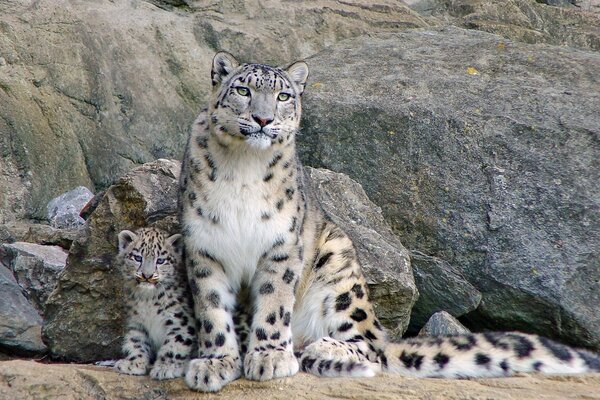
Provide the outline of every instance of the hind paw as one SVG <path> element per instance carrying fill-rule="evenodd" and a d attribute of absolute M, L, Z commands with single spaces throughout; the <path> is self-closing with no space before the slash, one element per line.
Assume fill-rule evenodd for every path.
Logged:
<path fill-rule="evenodd" d="M 172 362 L 164 363 L 159 361 L 155 363 L 150 372 L 150 377 L 153 379 L 160 380 L 177 378 L 183 376 L 185 371 L 186 363 L 185 361 L 176 360 Z"/>
<path fill-rule="evenodd" d="M 297 373 L 299 369 L 298 361 L 291 351 L 281 350 L 266 350 L 264 351 L 254 351 L 250 352 L 245 356 L 244 363 L 244 371 L 247 379 L 261 381 L 284 377 L 291 376 Z"/>
<path fill-rule="evenodd" d="M 205 392 L 214 392 L 218 391 L 227 384 L 241 376 L 241 362 L 239 357 L 227 356 L 223 356 L 219 358 L 201 358 L 192 360 L 189 365 L 185 378 L 186 384 L 192 389 Z"/>

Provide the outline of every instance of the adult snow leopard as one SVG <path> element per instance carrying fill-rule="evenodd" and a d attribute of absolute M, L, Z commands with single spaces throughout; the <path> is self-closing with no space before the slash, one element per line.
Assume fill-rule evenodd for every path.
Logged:
<path fill-rule="evenodd" d="M 508 375 L 516 371 L 577 372 L 600 370 L 600 359 L 594 354 L 581 350 L 574 350 L 546 339 L 518 333 L 495 333 L 406 340 L 391 344 L 374 314 L 354 247 L 345 233 L 324 215 L 307 185 L 295 148 L 295 137 L 301 118 L 301 98 L 308 75 L 308 65 L 300 61 L 282 69 L 260 64 L 241 64 L 229 53 L 221 52 L 214 57 L 212 68 L 213 91 L 210 105 L 194 122 L 186 148 L 180 181 L 180 219 L 186 252 L 186 266 L 200 332 L 199 357 L 190 363 L 184 380 L 192 389 L 214 392 L 243 374 L 250 380 L 264 380 L 293 375 L 301 368 L 305 371 L 328 376 L 371 376 L 381 370 L 410 376 L 469 377 Z M 248 310 L 249 333 L 246 342 L 240 346 L 235 334 L 240 308 Z M 293 350 L 300 352 L 298 361 Z"/>

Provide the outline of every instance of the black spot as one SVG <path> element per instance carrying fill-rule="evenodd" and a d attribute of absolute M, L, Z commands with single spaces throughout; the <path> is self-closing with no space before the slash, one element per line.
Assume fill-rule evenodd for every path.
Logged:
<path fill-rule="evenodd" d="M 383 330 L 383 329 L 380 323 L 376 318 L 374 321 L 375 328 L 379 330 Z"/>
<path fill-rule="evenodd" d="M 286 312 L 283 318 L 284 326 L 289 326 L 291 318 L 291 314 L 290 312 Z"/>
<path fill-rule="evenodd" d="M 286 197 L 289 199 L 287 200 L 292 200 L 295 192 L 296 191 L 292 188 L 287 188 L 285 191 Z"/>
<path fill-rule="evenodd" d="M 165 322 L 166 327 L 167 326 L 169 326 L 173 324 L 173 321 L 169 319 Z"/>
<path fill-rule="evenodd" d="M 174 340 L 177 342 L 182 343 L 184 342 L 184 340 L 181 334 L 178 334 L 175 338 Z"/>
<path fill-rule="evenodd" d="M 280 338 L 280 332 L 276 332 L 272 334 L 270 338 L 272 340 L 279 340 Z"/>
<path fill-rule="evenodd" d="M 530 340 L 523 336 L 512 334 L 510 334 L 510 337 L 515 340 L 513 344 L 513 348 L 519 358 L 523 358 L 528 357 L 535 348 L 534 348 L 533 344 Z"/>
<path fill-rule="evenodd" d="M 278 211 L 282 211 L 281 210 L 283 207 L 284 202 L 283 200 L 279 200 L 276 204 L 276 207 Z"/>
<path fill-rule="evenodd" d="M 273 177 L 273 173 L 269 172 L 263 177 L 263 181 L 265 182 L 269 182 Z"/>
<path fill-rule="evenodd" d="M 353 327 L 353 324 L 349 322 L 346 322 L 344 323 L 338 327 L 338 331 L 341 332 L 345 332 L 349 330 Z"/>
<path fill-rule="evenodd" d="M 349 308 L 351 304 L 351 299 L 349 291 L 344 293 L 340 294 L 336 299 L 336 311 L 341 311 L 345 310 Z"/>
<path fill-rule="evenodd" d="M 282 318 L 284 317 L 284 311 L 285 311 L 283 306 L 280 306 L 279 313 L 279 317 Z"/>
<path fill-rule="evenodd" d="M 316 360 L 312 358 L 307 357 L 302 360 L 302 370 L 305 372 L 309 372 L 312 368 Z"/>
<path fill-rule="evenodd" d="M 281 153 L 277 153 L 271 161 L 269 162 L 268 167 L 271 168 L 275 166 L 282 158 L 282 154 Z"/>
<path fill-rule="evenodd" d="M 218 308 L 220 305 L 220 295 L 215 291 L 211 291 L 206 297 L 206 299 L 211 306 L 215 308 Z"/>
<path fill-rule="evenodd" d="M 497 332 L 484 332 L 483 335 L 486 340 L 493 346 L 497 348 L 500 348 L 504 350 L 508 350 L 509 349 L 509 345 L 503 341 L 501 340 L 504 338 L 504 334 Z"/>
<path fill-rule="evenodd" d="M 286 284 L 290 284 L 293 280 L 295 275 L 294 272 L 289 269 L 287 269 L 283 276 L 283 280 Z"/>
<path fill-rule="evenodd" d="M 259 292 L 262 295 L 268 294 L 272 294 L 274 291 L 274 287 L 271 282 L 266 282 L 260 287 Z"/>
<path fill-rule="evenodd" d="M 366 338 L 372 340 L 377 340 L 377 338 L 370 330 L 366 330 L 365 335 Z"/>
<path fill-rule="evenodd" d="M 564 361 L 570 361 L 573 357 L 568 347 L 559 343 L 555 342 L 544 337 L 539 337 L 540 343 L 544 346 L 557 358 Z"/>
<path fill-rule="evenodd" d="M 259 341 L 262 341 L 267 340 L 268 337 L 265 330 L 262 328 L 257 328 L 255 331 L 256 336 Z"/>
<path fill-rule="evenodd" d="M 424 356 L 419 354 L 415 352 L 411 353 L 407 353 L 407 352 L 403 350 L 399 358 L 403 363 L 407 369 L 413 367 L 418 370 L 420 369 Z"/>
<path fill-rule="evenodd" d="M 222 333 L 218 333 L 215 339 L 215 346 L 220 347 L 222 347 L 225 343 L 225 335 Z"/>
<path fill-rule="evenodd" d="M 289 232 L 294 232 L 296 228 L 297 221 L 297 217 L 294 216 L 292 219 L 292 221 L 291 225 L 289 229 Z"/>
<path fill-rule="evenodd" d="M 285 261 L 289 259 L 289 255 L 287 254 L 278 254 L 273 256 L 272 256 L 271 260 L 275 262 L 281 262 Z"/>
<path fill-rule="evenodd" d="M 543 363 L 539 361 L 537 361 L 532 364 L 532 368 L 535 369 L 533 370 L 538 372 L 540 371 L 542 366 L 543 366 Z"/>
<path fill-rule="evenodd" d="M 195 336 L 196 331 L 194 327 L 190 326 L 188 328 L 188 334 L 193 336 L 194 334 Z"/>
<path fill-rule="evenodd" d="M 508 373 L 510 368 L 509 364 L 508 364 L 507 360 L 503 360 L 499 365 L 502 370 L 506 373 Z"/>
<path fill-rule="evenodd" d="M 205 320 L 204 323 L 204 328 L 206 333 L 209 334 L 210 334 L 213 328 L 213 323 L 211 321 L 207 320 Z"/>
<path fill-rule="evenodd" d="M 333 254 L 332 252 L 329 252 L 323 255 L 315 262 L 314 269 L 317 270 L 323 267 L 328 261 Z"/>
<path fill-rule="evenodd" d="M 477 353 L 475 356 L 475 363 L 478 365 L 486 365 L 490 363 L 491 359 L 490 357 L 482 353 Z"/>
<path fill-rule="evenodd" d="M 350 317 L 355 321 L 359 322 L 364 320 L 367 318 L 367 314 L 364 310 L 360 308 L 356 308 Z"/>
<path fill-rule="evenodd" d="M 437 353 L 435 357 L 433 359 L 435 363 L 437 363 L 440 369 L 443 369 L 450 359 L 446 354 L 439 352 L 441 353 Z"/>
<path fill-rule="evenodd" d="M 363 298 L 365 293 L 364 292 L 362 286 L 359 284 L 355 284 L 351 289 L 358 299 L 362 299 Z"/>
<path fill-rule="evenodd" d="M 450 339 L 450 343 L 454 345 L 457 350 L 466 351 L 472 349 L 476 343 L 475 337 L 472 335 L 459 335 L 461 336 L 457 336 Z"/>
<path fill-rule="evenodd" d="M 199 279 L 203 279 L 208 277 L 212 275 L 212 270 L 209 268 L 199 268 L 201 269 L 196 269 L 194 273 L 195 277 Z"/>
<path fill-rule="evenodd" d="M 262 212 L 261 217 L 262 220 L 265 221 L 270 219 L 271 218 L 271 214 L 266 212 Z"/>
<path fill-rule="evenodd" d="M 266 322 L 270 324 L 270 325 L 274 325 L 276 321 L 276 314 L 277 313 L 273 312 L 269 314 L 266 319 Z"/>
<path fill-rule="evenodd" d="M 201 207 L 197 207 L 196 210 L 198 216 L 202 217 L 204 215 L 203 212 L 203 211 Z"/>

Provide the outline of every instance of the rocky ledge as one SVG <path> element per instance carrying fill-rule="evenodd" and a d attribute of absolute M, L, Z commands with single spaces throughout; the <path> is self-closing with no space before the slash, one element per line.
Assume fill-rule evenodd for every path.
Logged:
<path fill-rule="evenodd" d="M 282 399 L 321 399 L 325 398 L 362 399 L 366 398 L 411 400 L 416 399 L 442 399 L 446 400 L 461 399 L 498 399 L 517 398 L 521 400 L 532 399 L 600 399 L 600 373 L 581 376 L 550 376 L 526 375 L 510 378 L 466 380 L 421 379 L 384 375 L 373 378 L 342 380 L 331 378 L 320 378 L 302 373 L 290 378 L 267 382 L 235 381 L 218 394 L 201 394 L 189 390 L 181 379 L 158 382 L 145 377 L 130 377 L 118 374 L 107 368 L 85 365 L 49 364 L 18 360 L 0 362 L 0 399 L 40 398 L 82 399 L 177 399 L 220 398 L 248 400 L 255 399 L 267 400 Z"/>

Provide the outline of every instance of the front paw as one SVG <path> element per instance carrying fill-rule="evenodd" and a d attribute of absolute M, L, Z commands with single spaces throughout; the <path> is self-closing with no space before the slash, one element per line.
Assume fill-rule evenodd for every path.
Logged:
<path fill-rule="evenodd" d="M 284 350 L 265 350 L 263 351 L 253 351 L 248 353 L 244 359 L 244 371 L 247 379 L 262 381 L 294 375 L 298 372 L 299 368 L 298 362 L 293 352 Z"/>
<path fill-rule="evenodd" d="M 119 372 L 124 374 L 135 375 L 147 375 L 149 367 L 149 361 L 145 358 L 136 358 L 133 360 L 127 359 L 123 359 L 116 362 L 114 369 Z"/>
<path fill-rule="evenodd" d="M 185 383 L 192 389 L 205 392 L 214 392 L 218 391 L 225 385 L 241 376 L 241 359 L 237 356 L 222 356 L 210 358 L 210 357 L 195 359 L 190 362 L 188 369 L 185 375 Z"/>
<path fill-rule="evenodd" d="M 185 369 L 187 362 L 180 360 L 174 360 L 169 362 L 165 362 L 157 361 L 154 365 L 150 371 L 150 378 L 158 380 L 171 379 L 180 377 L 184 375 Z"/>

